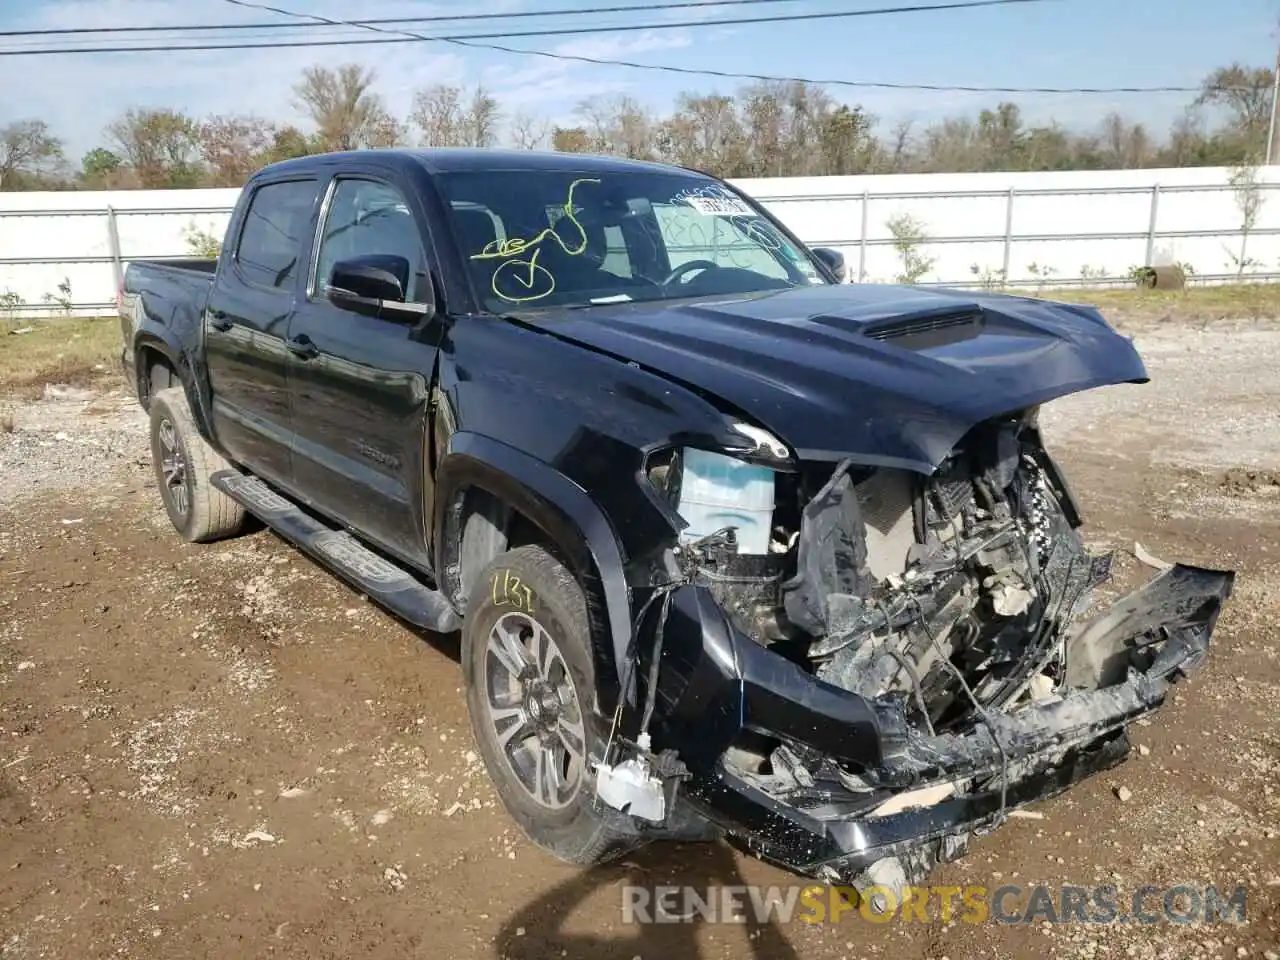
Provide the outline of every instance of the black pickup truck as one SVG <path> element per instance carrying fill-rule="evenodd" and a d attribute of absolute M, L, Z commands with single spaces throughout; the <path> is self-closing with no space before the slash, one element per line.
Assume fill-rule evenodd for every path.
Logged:
<path fill-rule="evenodd" d="M 131 262 L 121 296 L 125 370 L 150 418 L 158 489 L 175 528 L 191 542 L 235 535 L 250 513 L 409 623 L 429 631 L 461 631 L 462 669 L 475 739 L 508 812 L 534 841 L 563 859 L 588 864 L 654 838 L 736 837 L 762 856 L 828 882 L 895 890 L 963 851 L 975 831 L 1126 757 L 1126 724 L 1158 707 L 1174 682 L 1202 661 L 1233 574 L 1176 564 L 1106 610 L 1092 610 L 1091 591 L 1110 576 L 1110 557 L 1085 548 L 1078 505 L 1038 430 L 1039 406 L 1071 392 L 1148 379 L 1136 349 L 1092 308 L 961 290 L 842 283 L 840 254 L 810 249 L 749 197 L 711 176 L 662 165 L 548 152 L 360 151 L 292 160 L 263 169 L 245 187 L 216 263 Z"/>

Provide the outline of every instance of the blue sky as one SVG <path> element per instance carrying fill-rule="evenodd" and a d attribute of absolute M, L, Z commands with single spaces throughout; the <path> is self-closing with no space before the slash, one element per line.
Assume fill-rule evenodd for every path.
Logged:
<path fill-rule="evenodd" d="M 1193 86 L 1214 67 L 1236 60 L 1260 66 L 1275 57 L 1280 0 L 1053 0 L 1024 6 L 757 26 L 708 26 L 680 30 L 515 40 L 510 45 L 711 69 L 864 80 L 1003 86 Z M 569 123 L 576 103 L 591 93 L 626 93 L 661 110 L 683 89 L 733 91 L 734 81 L 566 63 L 425 43 L 387 46 L 226 52 L 0 57 L 0 123 L 32 115 L 49 120 L 76 156 L 100 141 L 103 125 L 128 106 L 170 106 L 195 114 L 253 112 L 278 120 L 301 121 L 289 88 L 309 63 L 355 61 L 377 69 L 379 90 L 396 112 L 407 113 L 414 89 L 433 82 L 484 83 L 509 107 Z M 277 17 L 214 0 L 0 0 L 0 30 L 191 23 L 266 22 Z M 271 0 L 274 6 L 341 18 L 448 14 L 615 5 L 615 0 L 441 0 Z M 1180 94 L 1088 96 L 1019 95 L 1014 98 L 1034 121 L 1051 117 L 1076 128 L 1092 126 L 1113 108 L 1163 131 L 1192 97 Z M 831 89 L 837 99 L 861 103 L 887 127 L 907 118 L 922 125 L 945 114 L 974 111 L 1000 98 L 993 94 Z M 892 6 L 888 0 L 795 0 L 757 6 L 648 14 L 648 19 L 698 19 Z M 570 25 L 567 17 L 457 25 L 449 28 L 472 31 Z M 639 16 L 574 17 L 572 24 L 610 25 Z M 33 45 L 26 39 L 0 39 L 0 50 Z M 367 34 L 326 28 L 308 36 Z M 265 33 L 240 36 L 240 40 L 266 40 Z"/>

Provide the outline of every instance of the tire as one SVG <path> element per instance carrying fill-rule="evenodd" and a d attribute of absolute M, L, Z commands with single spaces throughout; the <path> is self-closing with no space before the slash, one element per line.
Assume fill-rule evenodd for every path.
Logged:
<path fill-rule="evenodd" d="M 461 654 L 470 723 L 479 750 L 506 810 L 532 842 L 565 862 L 584 865 L 605 862 L 636 846 L 636 841 L 609 827 L 594 807 L 594 775 L 589 766 L 592 757 L 600 757 L 607 730 L 590 708 L 595 689 L 590 624 L 584 592 L 572 575 L 541 546 L 523 546 L 498 556 L 477 579 L 463 626 Z M 495 654 L 504 631 L 519 645 L 516 653 L 509 646 Z M 559 783 L 537 775 L 547 769 L 560 771 Z M 581 734 L 581 751 L 575 761 L 569 747 Z M 547 653 L 539 670 L 532 657 L 534 649 Z M 523 666 L 524 684 L 513 680 L 516 666 Z"/>
<path fill-rule="evenodd" d="M 146 374 L 146 379 L 138 382 L 136 393 L 144 410 L 149 414 L 152 401 L 157 393 L 172 386 L 180 385 L 169 367 L 163 363 L 157 362 L 150 365 Z"/>
<path fill-rule="evenodd" d="M 156 392 L 151 398 L 150 411 L 151 452 L 158 488 L 167 513 L 176 530 L 189 542 L 211 542 L 240 533 L 245 524 L 245 509 L 209 483 L 211 474 L 231 467 L 199 434 L 191 414 L 184 391 L 181 387 L 171 387 Z"/>
<path fill-rule="evenodd" d="M 162 363 L 156 363 L 151 366 L 148 374 L 150 387 L 148 393 L 153 397 L 158 393 L 175 385 L 171 370 Z"/>

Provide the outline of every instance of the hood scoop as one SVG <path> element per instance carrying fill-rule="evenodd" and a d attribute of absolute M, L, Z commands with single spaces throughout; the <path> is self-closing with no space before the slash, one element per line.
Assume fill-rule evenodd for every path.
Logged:
<path fill-rule="evenodd" d="M 864 331 L 866 336 L 881 342 L 892 342 L 903 349 L 922 350 L 959 342 L 977 337 L 984 327 L 984 316 L 980 310 L 971 310 L 962 312 L 909 317 L 871 326 Z"/>

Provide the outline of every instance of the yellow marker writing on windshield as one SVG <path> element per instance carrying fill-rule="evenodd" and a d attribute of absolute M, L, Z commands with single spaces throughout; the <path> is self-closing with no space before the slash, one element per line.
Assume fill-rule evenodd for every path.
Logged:
<path fill-rule="evenodd" d="M 585 230 L 574 214 L 573 205 L 574 190 L 582 183 L 600 183 L 599 178 L 579 178 L 570 183 L 567 198 L 563 208 L 565 216 L 579 232 L 580 240 L 576 246 L 570 248 L 556 231 L 554 225 L 546 228 L 531 239 L 511 237 L 501 240 L 495 240 L 485 245 L 481 252 L 471 255 L 471 260 L 496 259 L 504 259 L 517 256 L 549 239 L 555 240 L 567 254 L 574 256 L 582 254 L 587 247 L 587 236 Z"/>
<path fill-rule="evenodd" d="M 541 250 L 536 250 L 529 260 L 508 260 L 497 267 L 492 275 L 491 286 L 495 295 L 504 300 L 515 303 L 529 302 L 549 296 L 555 289 L 555 277 L 550 271 L 536 262 Z M 502 286 L 510 286 L 512 290 L 528 292 L 505 293 Z M 505 281 L 510 276 L 510 282 Z"/>
<path fill-rule="evenodd" d="M 505 262 L 496 267 L 491 278 L 491 286 L 495 295 L 504 300 L 515 303 L 529 302 L 547 297 L 555 291 L 555 278 L 551 271 L 537 262 L 541 243 L 547 240 L 554 240 L 568 256 L 578 256 L 586 251 L 588 241 L 585 229 L 574 214 L 574 192 L 581 183 L 601 183 L 598 178 L 578 178 L 569 184 L 566 200 L 562 208 L 566 219 L 577 229 L 580 238 L 574 246 L 570 247 L 551 224 L 532 238 L 510 237 L 489 242 L 481 251 L 470 256 L 471 260 L 501 259 Z M 534 253 L 527 259 L 514 259 L 532 249 Z"/>

